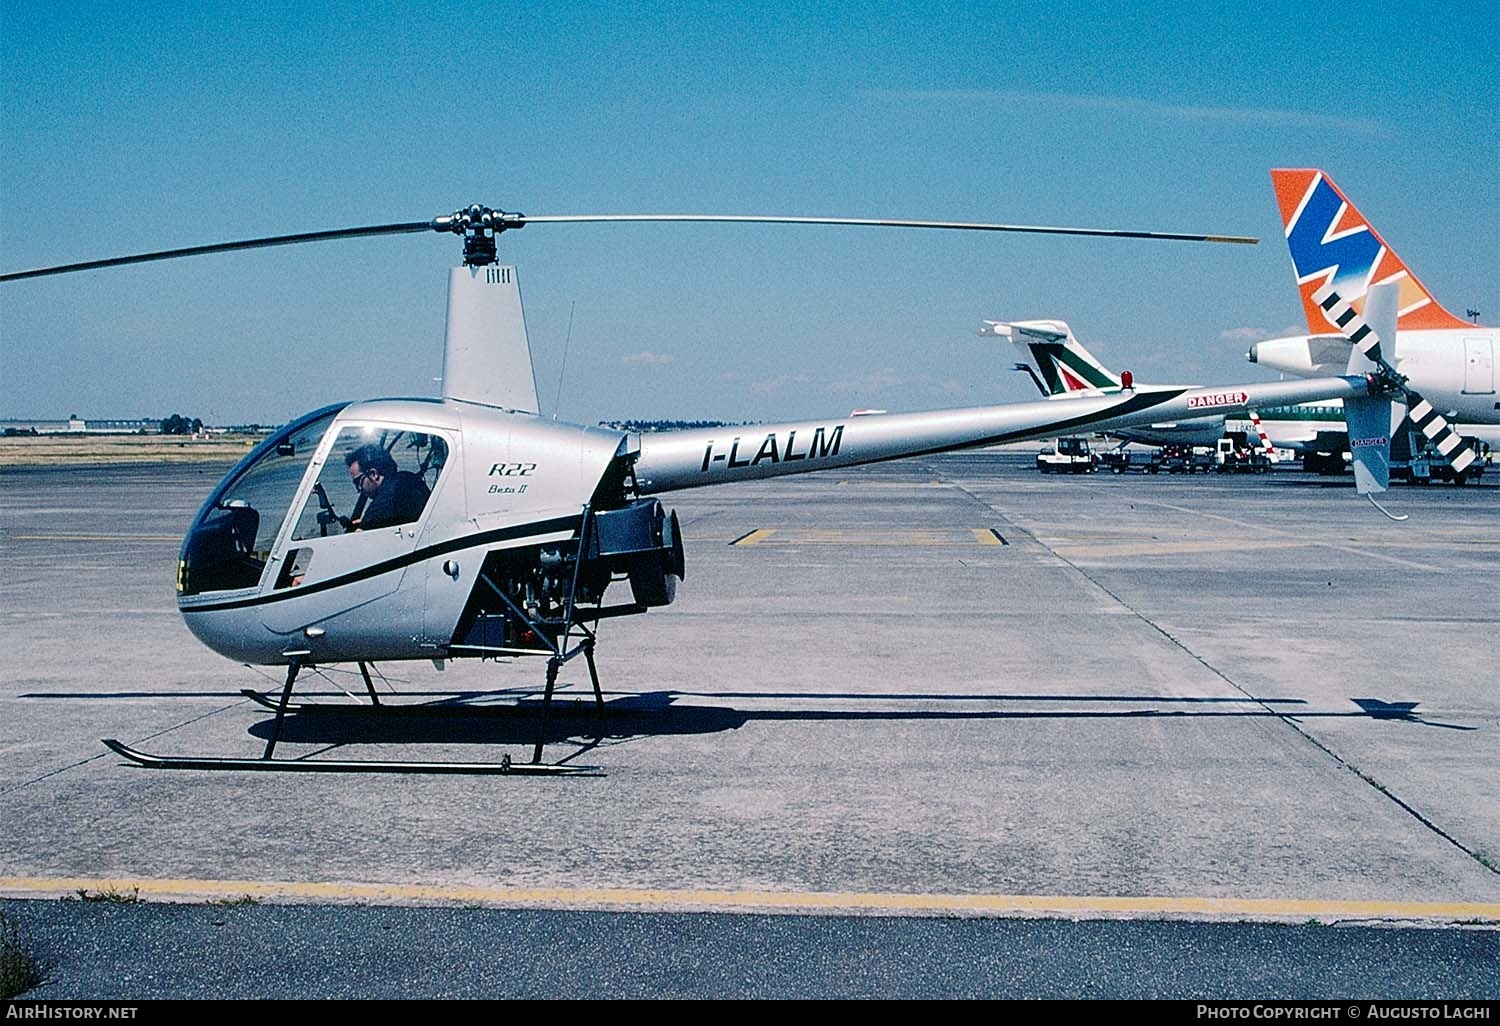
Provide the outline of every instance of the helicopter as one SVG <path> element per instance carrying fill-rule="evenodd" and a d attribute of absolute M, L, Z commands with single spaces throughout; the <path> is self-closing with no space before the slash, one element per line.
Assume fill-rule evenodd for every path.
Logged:
<path fill-rule="evenodd" d="M 659 496 L 678 490 L 827 470 L 1029 439 L 1334 398 L 1357 400 L 1389 391 L 1380 373 L 1214 387 L 1133 388 L 1077 399 L 745 426 L 635 433 L 541 418 L 516 268 L 497 260 L 500 234 L 539 223 L 662 221 L 848 225 L 1234 243 L 1257 241 L 1233 236 L 940 221 L 712 214 L 600 214 L 528 216 L 475 204 L 428 220 L 311 232 L 189 247 L 0 274 L 0 282 L 242 249 L 432 231 L 463 238 L 463 263 L 449 270 L 442 394 L 434 398 L 366 400 L 329 405 L 292 420 L 265 438 L 218 483 L 193 519 L 179 551 L 176 604 L 190 631 L 211 650 L 247 664 L 286 668 L 280 693 L 244 692 L 276 715 L 264 752 L 255 758 L 158 756 L 106 738 L 106 746 L 136 765 L 166 769 L 553 774 L 592 773 L 597 767 L 542 762 L 543 740 L 560 668 L 580 655 L 586 661 L 597 710 L 605 706 L 594 654 L 602 622 L 670 606 L 687 571 L 681 523 Z M 370 667 L 395 660 L 545 658 L 542 725 L 529 762 L 433 762 L 276 758 L 287 711 L 299 673 L 335 664 L 357 665 L 373 706 L 381 705 Z"/>

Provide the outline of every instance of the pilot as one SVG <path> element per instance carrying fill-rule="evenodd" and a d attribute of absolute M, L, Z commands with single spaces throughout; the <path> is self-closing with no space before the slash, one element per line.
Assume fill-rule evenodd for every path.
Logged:
<path fill-rule="evenodd" d="M 419 518 L 429 497 L 429 490 L 418 474 L 399 470 L 389 451 L 374 443 L 361 446 L 345 458 L 352 482 L 365 501 L 363 514 L 353 525 L 353 530 L 368 530 L 413 522 Z"/>

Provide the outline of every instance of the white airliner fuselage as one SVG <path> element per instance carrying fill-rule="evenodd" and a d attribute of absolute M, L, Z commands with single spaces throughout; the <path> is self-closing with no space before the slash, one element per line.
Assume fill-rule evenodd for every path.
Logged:
<path fill-rule="evenodd" d="M 1399 332 L 1394 363 L 1399 373 L 1464 435 L 1478 437 L 1494 447 L 1500 447 L 1500 393 L 1496 390 L 1495 356 L 1500 347 L 1500 330 L 1477 326 L 1472 329 L 1407 329 Z M 1254 344 L 1248 354 L 1249 362 L 1301 377 L 1323 376 L 1331 371 L 1318 369 L 1336 367 L 1339 374 L 1347 369 L 1351 345 L 1339 335 L 1281 337 Z"/>

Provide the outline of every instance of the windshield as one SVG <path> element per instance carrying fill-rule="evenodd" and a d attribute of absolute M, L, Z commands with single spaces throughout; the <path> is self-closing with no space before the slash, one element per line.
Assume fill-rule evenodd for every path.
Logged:
<path fill-rule="evenodd" d="M 253 587 L 258 583 L 279 528 L 291 506 L 304 473 L 330 423 L 342 408 L 343 404 L 320 410 L 292 423 L 262 443 L 231 472 L 202 509 L 184 544 L 179 565 L 178 591 L 182 595 Z"/>

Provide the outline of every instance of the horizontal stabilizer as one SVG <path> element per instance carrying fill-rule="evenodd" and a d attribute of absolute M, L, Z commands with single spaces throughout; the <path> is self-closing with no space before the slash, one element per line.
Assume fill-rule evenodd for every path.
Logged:
<path fill-rule="evenodd" d="M 1050 320 L 1015 322 L 1003 322 L 984 320 L 981 325 L 978 334 L 982 336 L 1003 338 L 1018 343 L 1030 341 L 1053 342 L 1066 342 L 1071 336 L 1070 328 L 1065 322 Z"/>

